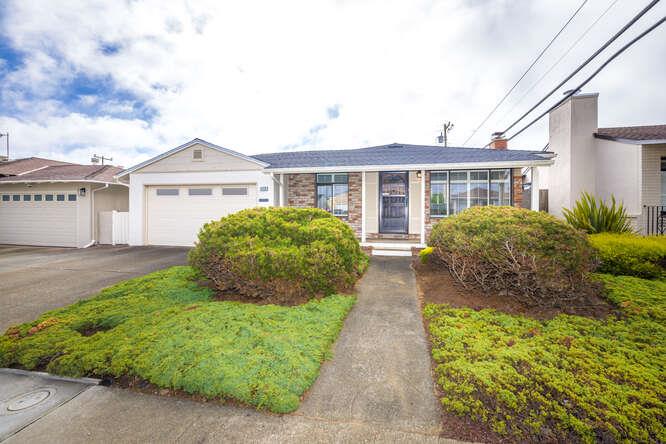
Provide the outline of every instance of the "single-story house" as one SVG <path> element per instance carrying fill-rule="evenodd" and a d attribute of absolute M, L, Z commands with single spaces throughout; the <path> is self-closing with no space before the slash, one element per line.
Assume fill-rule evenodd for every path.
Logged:
<path fill-rule="evenodd" d="M 0 244 L 77 247 L 84 247 L 99 241 L 98 214 L 105 211 L 128 211 L 128 188 L 126 184 L 119 184 L 113 177 L 123 170 L 115 166 L 81 165 L 36 158 L 30 158 L 0 163 Z"/>
<path fill-rule="evenodd" d="M 355 149 L 284 152 L 250 156 L 198 139 L 189 142 L 121 172 L 117 177 L 122 182 L 129 184 L 130 245 L 193 245 L 201 226 L 206 222 L 245 208 L 262 206 L 318 207 L 330 212 L 350 225 L 363 245 L 374 247 L 399 241 L 408 247 L 423 245 L 433 224 L 439 219 L 476 205 L 522 205 L 522 169 L 529 166 L 535 170 L 553 164 L 552 153 L 539 151 L 508 150 L 505 139 L 492 140 L 491 149 L 395 144 Z M 538 193 L 534 193 L 532 207 L 538 208 Z"/>
<path fill-rule="evenodd" d="M 613 196 L 624 205 L 636 230 L 644 234 L 663 234 L 666 227 L 666 125 L 638 126 L 598 128 L 598 94 L 576 94 L 551 112 L 549 118 L 549 150 L 556 154 L 552 167 L 541 173 L 541 188 L 548 188 L 548 208 L 553 215 L 562 216 L 562 208 L 571 208 L 584 191 L 606 200 Z"/>

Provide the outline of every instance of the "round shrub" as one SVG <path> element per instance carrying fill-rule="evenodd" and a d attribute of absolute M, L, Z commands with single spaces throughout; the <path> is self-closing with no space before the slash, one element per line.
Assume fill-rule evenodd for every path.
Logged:
<path fill-rule="evenodd" d="M 434 226 L 429 241 L 434 250 L 435 257 L 447 265 L 455 279 L 466 285 L 470 284 L 478 286 L 485 290 L 504 292 L 529 305 L 553 305 L 575 297 L 583 290 L 587 288 L 586 273 L 593 270 L 593 252 L 584 233 L 546 213 L 510 207 L 487 206 L 470 208 L 455 216 L 443 220 Z"/>
<path fill-rule="evenodd" d="M 306 209 L 288 208 L 256 208 L 241 211 L 204 225 L 199 234 L 198 242 L 189 254 L 190 264 L 209 278 L 220 291 L 233 291 L 257 300 L 268 299 L 290 302 L 319 295 L 326 295 L 350 289 L 366 268 L 368 260 L 349 226 L 323 210 L 311 208 Z"/>

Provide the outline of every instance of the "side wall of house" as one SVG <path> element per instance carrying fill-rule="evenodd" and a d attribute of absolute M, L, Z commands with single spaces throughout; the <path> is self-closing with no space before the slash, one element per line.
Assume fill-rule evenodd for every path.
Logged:
<path fill-rule="evenodd" d="M 640 149 L 642 154 L 641 169 L 641 176 L 642 180 L 641 189 L 641 206 L 656 206 L 663 205 L 661 197 L 662 188 L 661 177 L 661 157 L 666 157 L 666 144 L 660 144 L 658 145 L 643 145 Z M 643 208 L 641 208 L 642 212 L 637 222 L 638 228 L 641 232 L 645 232 L 647 224 L 647 215 Z"/>

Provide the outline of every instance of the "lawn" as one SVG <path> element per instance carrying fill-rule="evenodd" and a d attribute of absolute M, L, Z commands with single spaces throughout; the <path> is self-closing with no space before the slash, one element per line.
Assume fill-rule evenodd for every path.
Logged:
<path fill-rule="evenodd" d="M 232 399 L 276 412 L 290 412 L 298 407 L 301 396 L 317 378 L 321 362 L 331 357 L 331 348 L 355 299 L 351 296 L 333 295 L 296 306 L 259 305 L 214 300 L 212 290 L 197 283 L 195 273 L 190 267 L 182 266 L 167 269 L 109 287 L 92 298 L 44 314 L 33 322 L 10 328 L 0 339 L 0 366 L 39 369 L 66 376 L 137 377 L 157 386 L 212 398 Z"/>
<path fill-rule="evenodd" d="M 491 309 L 452 308 L 445 304 L 427 304 L 424 309 L 431 339 L 436 378 L 442 393 L 441 401 L 445 411 L 487 423 L 497 434 L 523 440 L 655 442 L 666 442 L 666 281 L 652 281 L 623 276 L 595 275 L 605 284 L 608 299 L 619 307 L 621 314 L 603 319 L 561 314 L 551 319 L 541 320 Z"/>

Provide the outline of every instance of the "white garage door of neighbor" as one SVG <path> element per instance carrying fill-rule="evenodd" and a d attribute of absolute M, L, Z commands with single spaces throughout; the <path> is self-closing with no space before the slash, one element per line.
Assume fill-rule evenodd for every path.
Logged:
<path fill-rule="evenodd" d="M 46 191 L 41 192 L 37 189 L 32 189 L 28 192 L 0 192 L 0 244 L 77 247 L 77 194 L 71 191 L 63 192 Z"/>
<path fill-rule="evenodd" d="M 147 244 L 158 245 L 191 246 L 196 241 L 198 233 L 204 223 L 217 219 L 240 210 L 256 206 L 256 184 L 243 184 L 241 185 L 151 186 L 147 187 L 146 234 Z"/>

